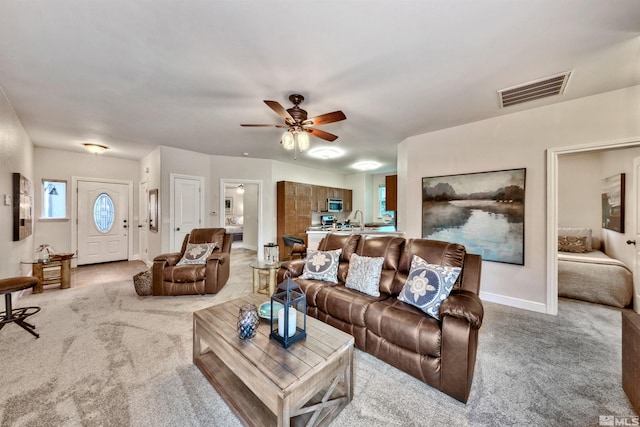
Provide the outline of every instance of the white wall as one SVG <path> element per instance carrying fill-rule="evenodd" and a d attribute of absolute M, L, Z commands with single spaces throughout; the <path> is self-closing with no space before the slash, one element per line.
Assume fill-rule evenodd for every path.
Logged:
<path fill-rule="evenodd" d="M 161 167 L 161 149 L 158 147 L 139 161 L 139 171 L 140 181 L 146 181 L 148 190 L 160 189 L 162 180 Z M 163 227 L 162 222 L 163 212 L 163 202 L 166 196 L 159 190 L 158 199 L 158 232 L 148 231 L 148 260 L 153 262 L 153 258 L 162 253 L 162 236 L 161 231 Z M 138 216 L 146 215 L 146 213 L 139 213 Z"/>
<path fill-rule="evenodd" d="M 72 177 L 129 181 L 133 181 L 133 206 L 134 218 L 129 219 L 131 225 L 129 229 L 133 231 L 133 244 L 130 250 L 129 258 L 137 258 L 139 249 L 137 227 L 138 223 L 139 161 L 124 159 L 86 153 L 73 152 L 36 147 L 34 151 L 34 189 L 36 225 L 35 224 L 34 242 L 36 246 L 45 243 L 49 244 L 58 252 L 69 252 L 72 248 L 71 236 L 72 232 L 71 215 Z M 41 220 L 43 199 L 42 184 L 43 179 L 63 180 L 67 182 L 67 220 Z"/>
<path fill-rule="evenodd" d="M 25 275 L 30 274 L 30 268 L 24 270 L 19 262 L 27 260 L 34 256 L 34 236 L 32 235 L 20 241 L 13 242 L 13 202 L 6 206 L 4 196 L 12 196 L 13 191 L 12 180 L 12 173 L 20 173 L 35 184 L 33 173 L 33 145 L 5 94 L 0 87 L 0 254 L 0 278 L 21 276 L 23 271 Z"/>
<path fill-rule="evenodd" d="M 546 311 L 546 148 L 565 147 L 598 142 L 605 142 L 640 137 L 640 85 L 628 88 L 498 117 L 408 138 L 400 144 L 398 154 L 399 226 L 404 226 L 408 237 L 421 237 L 421 177 L 508 169 L 525 167 L 527 171 L 525 218 L 525 266 L 520 266 L 483 261 L 481 296 L 485 299 L 539 311 Z"/>
<path fill-rule="evenodd" d="M 601 181 L 602 177 L 601 166 L 601 153 L 595 152 L 565 155 L 559 157 L 558 166 L 558 227 L 591 228 L 595 236 L 601 238 Z"/>
<path fill-rule="evenodd" d="M 244 222 L 243 233 L 243 247 L 258 250 L 258 243 L 257 239 L 258 233 L 258 184 L 245 184 L 245 191 L 243 199 L 244 204 L 243 209 L 243 218 Z M 263 222 L 265 218 L 263 215 Z"/>

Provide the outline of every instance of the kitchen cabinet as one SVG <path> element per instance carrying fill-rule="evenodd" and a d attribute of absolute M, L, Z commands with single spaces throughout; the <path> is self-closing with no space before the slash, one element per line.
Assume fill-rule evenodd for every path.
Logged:
<path fill-rule="evenodd" d="M 352 190 L 347 189 L 343 189 L 343 210 L 347 212 L 351 212 L 352 210 Z"/>
<path fill-rule="evenodd" d="M 314 203 L 314 207 L 316 211 L 320 212 L 328 210 L 327 202 L 328 196 L 328 187 L 321 186 L 317 186 L 313 185 Z"/>
<path fill-rule="evenodd" d="M 391 211 L 397 211 L 397 175 L 385 176 L 386 198 L 386 210 Z"/>
<path fill-rule="evenodd" d="M 301 238 L 306 241 L 306 230 L 311 224 L 312 200 L 313 186 L 309 184 L 305 184 L 286 181 L 279 181 L 277 184 L 277 241 L 279 248 L 280 260 L 288 259 L 288 250 L 284 245 L 282 238 L 283 235 L 290 235 Z"/>

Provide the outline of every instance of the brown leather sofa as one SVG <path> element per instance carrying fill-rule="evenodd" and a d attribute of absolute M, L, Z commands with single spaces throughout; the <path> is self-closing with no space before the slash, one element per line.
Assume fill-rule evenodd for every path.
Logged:
<path fill-rule="evenodd" d="M 152 294 L 161 296 L 172 295 L 215 294 L 226 284 L 230 273 L 230 254 L 232 239 L 232 235 L 226 233 L 224 228 L 208 228 L 204 229 L 194 229 L 185 236 L 180 252 L 159 255 L 155 257 L 152 272 Z M 206 264 L 190 265 L 176 265 L 182 257 L 188 243 L 211 243 L 216 242 L 217 246 L 213 252 L 207 259 Z"/>
<path fill-rule="evenodd" d="M 356 347 L 373 355 L 463 402 L 468 399 L 474 371 L 479 330 L 483 317 L 483 306 L 478 296 L 481 272 L 481 256 L 466 253 L 463 245 L 424 239 L 406 239 L 396 236 L 329 234 L 320 243 L 319 250 L 342 249 L 338 271 L 338 284 L 315 280 L 298 278 L 303 273 L 304 260 L 292 260 L 284 263 L 278 273 L 278 282 L 284 281 L 286 272 L 294 279 L 306 294 L 308 314 L 354 336 Z M 428 263 L 463 268 L 452 291 L 440 308 L 440 321 L 413 306 L 397 299 L 410 271 L 411 261 L 414 254 L 424 258 Z M 385 257 L 379 286 L 381 296 L 377 298 L 345 287 L 350 258 L 353 253 L 363 256 Z"/>

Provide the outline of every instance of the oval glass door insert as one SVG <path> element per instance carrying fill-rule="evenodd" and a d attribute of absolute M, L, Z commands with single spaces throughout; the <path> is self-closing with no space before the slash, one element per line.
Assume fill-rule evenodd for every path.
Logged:
<path fill-rule="evenodd" d="M 98 230 L 103 233 L 108 233 L 111 229 L 114 223 L 115 213 L 114 205 L 113 201 L 109 195 L 105 193 L 101 193 L 97 198 L 94 204 L 94 222 Z"/>

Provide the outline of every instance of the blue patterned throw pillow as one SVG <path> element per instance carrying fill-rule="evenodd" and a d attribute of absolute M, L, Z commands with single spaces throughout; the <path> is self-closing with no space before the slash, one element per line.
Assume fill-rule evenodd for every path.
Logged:
<path fill-rule="evenodd" d="M 379 282 L 384 261 L 384 257 L 370 257 L 360 256 L 355 253 L 350 256 L 349 269 L 344 286 L 364 293 L 374 297 L 380 297 L 379 286 Z"/>
<path fill-rule="evenodd" d="M 338 283 L 337 275 L 338 271 L 339 259 L 343 249 L 329 251 L 307 250 L 307 256 L 302 274 L 299 278 L 320 280 L 334 283 Z"/>
<path fill-rule="evenodd" d="M 436 319 L 439 319 L 439 308 L 441 304 L 449 295 L 461 270 L 461 267 L 450 267 L 430 264 L 420 257 L 416 255 L 414 255 L 408 277 L 398 297 L 399 300 L 415 306 Z"/>

